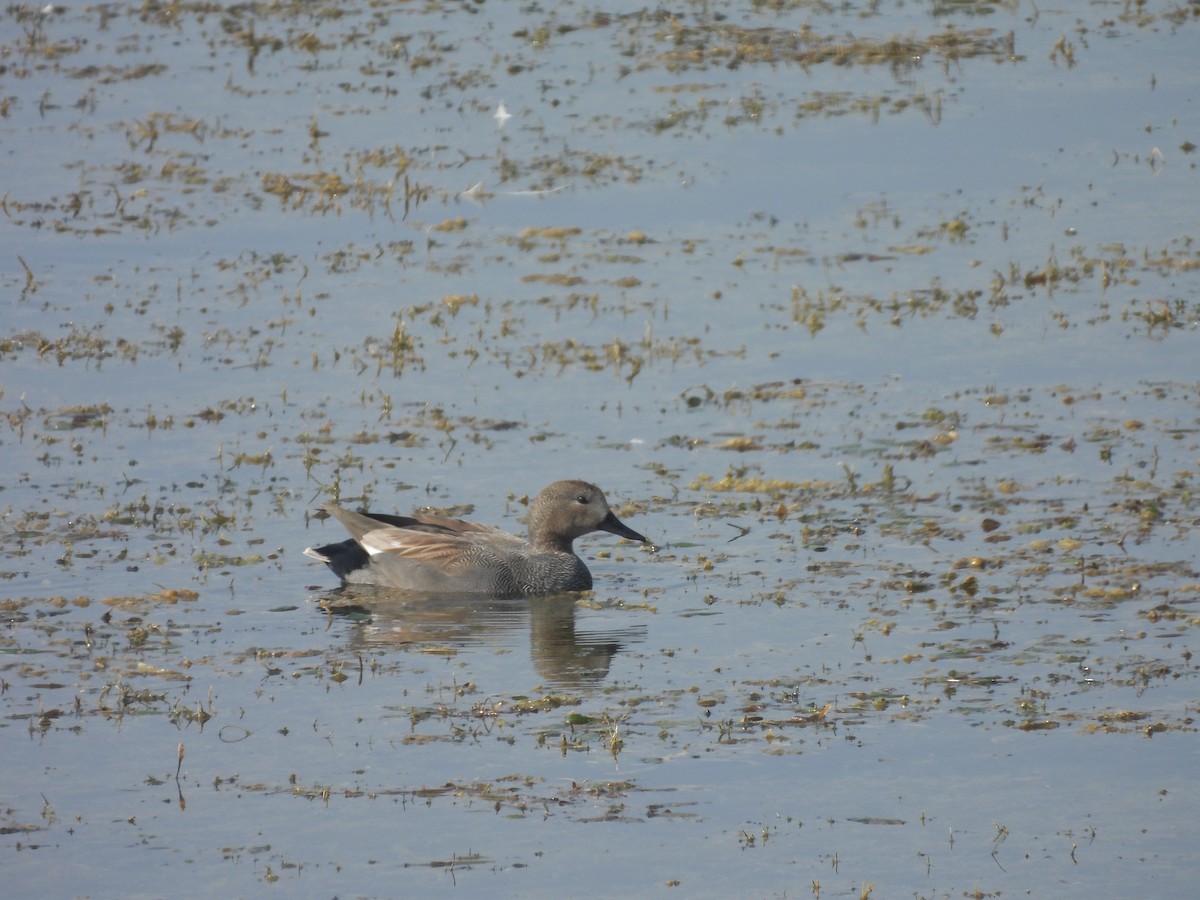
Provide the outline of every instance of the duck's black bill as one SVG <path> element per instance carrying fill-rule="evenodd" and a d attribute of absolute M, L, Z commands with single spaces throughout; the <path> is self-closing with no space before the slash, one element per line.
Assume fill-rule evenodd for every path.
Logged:
<path fill-rule="evenodd" d="M 644 543 L 650 543 L 647 538 L 625 525 L 610 511 L 604 520 L 597 526 L 599 530 L 602 530 L 627 539 Z"/>

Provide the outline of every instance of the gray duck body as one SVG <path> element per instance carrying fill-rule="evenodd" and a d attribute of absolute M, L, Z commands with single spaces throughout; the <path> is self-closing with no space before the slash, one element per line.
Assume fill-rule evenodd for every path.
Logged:
<path fill-rule="evenodd" d="M 525 596 L 592 589 L 593 581 L 589 570 L 573 550 L 573 539 L 597 530 L 648 544 L 648 540 L 621 522 L 612 512 L 601 489 L 583 480 L 555 481 L 539 493 L 530 507 L 528 540 L 492 527 L 462 520 L 419 513 L 403 516 L 351 512 L 329 502 L 322 507 L 346 527 L 352 539 L 304 551 L 306 555 L 326 563 L 346 584 L 373 585 L 415 592 Z"/>

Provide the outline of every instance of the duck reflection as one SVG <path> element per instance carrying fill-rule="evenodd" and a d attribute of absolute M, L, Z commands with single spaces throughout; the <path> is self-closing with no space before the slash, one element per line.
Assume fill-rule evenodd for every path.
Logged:
<path fill-rule="evenodd" d="M 531 661 L 539 679 L 563 688 L 583 688 L 601 683 L 607 677 L 613 657 L 625 647 L 645 640 L 646 627 L 634 626 L 610 630 L 579 630 L 576 621 L 576 605 L 571 595 L 516 598 L 427 596 L 362 586 L 347 586 L 326 594 L 321 606 L 330 614 L 356 623 L 349 636 L 352 649 L 465 647 L 473 645 L 508 649 L 522 630 L 528 629 Z"/>

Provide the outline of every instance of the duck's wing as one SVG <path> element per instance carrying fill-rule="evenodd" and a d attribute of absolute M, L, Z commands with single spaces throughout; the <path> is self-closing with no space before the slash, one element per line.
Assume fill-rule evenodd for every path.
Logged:
<path fill-rule="evenodd" d="M 521 539 L 495 527 L 461 519 L 445 517 L 417 512 L 407 519 L 415 524 L 404 527 L 414 527 L 424 531 L 429 530 L 448 533 L 486 535 L 489 540 L 507 540 L 520 543 Z M 389 519 L 403 517 L 383 517 Z"/>
<path fill-rule="evenodd" d="M 384 556 L 406 559 L 450 572 L 469 558 L 477 558 L 481 551 L 502 554 L 518 550 L 525 545 L 522 540 L 499 529 L 462 520 L 419 514 L 410 517 L 352 512 L 328 502 L 322 507 L 346 528 L 355 542 L 375 561 Z"/>

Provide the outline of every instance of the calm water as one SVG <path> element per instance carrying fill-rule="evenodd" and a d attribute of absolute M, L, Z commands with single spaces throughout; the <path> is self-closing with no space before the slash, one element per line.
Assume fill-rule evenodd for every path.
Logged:
<path fill-rule="evenodd" d="M 0 795 L 3 871 L 22 896 L 335 895 L 592 895 L 1181 897 L 1195 883 L 1197 542 L 1200 409 L 1196 10 L 1181 4 L 846 4 L 524 5 L 473 4 L 9 6 L 0 16 L 0 151 L 3 161 L 0 483 L 0 740 L 10 778 Z M 580 543 L 598 584 L 594 596 L 515 602 L 345 596 L 300 550 L 341 536 L 310 514 L 328 497 L 388 512 L 430 506 L 520 531 L 525 498 L 553 479 L 581 475 L 602 484 L 624 520 L 656 541 L 657 553 L 596 535 Z"/>

